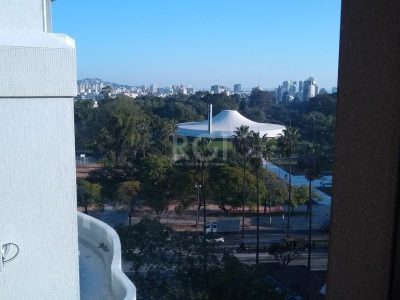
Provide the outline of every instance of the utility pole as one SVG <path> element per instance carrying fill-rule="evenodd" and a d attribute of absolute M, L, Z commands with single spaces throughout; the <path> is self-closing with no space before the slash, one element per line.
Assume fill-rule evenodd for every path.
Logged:
<path fill-rule="evenodd" d="M 260 221 L 259 202 L 259 169 L 260 167 L 258 159 L 258 152 L 257 155 L 257 175 L 256 177 L 257 181 L 256 186 L 257 184 L 257 220 L 257 230 L 256 249 L 256 264 L 260 263 L 259 262 L 259 229 Z"/>
<path fill-rule="evenodd" d="M 196 225 L 196 232 L 198 228 L 199 217 L 199 214 L 201 205 L 200 200 L 200 189 L 202 186 L 203 185 L 196 184 L 195 187 L 197 190 L 197 208 Z"/>
<path fill-rule="evenodd" d="M 292 141 L 290 141 L 290 145 L 289 146 L 290 150 L 289 157 L 289 179 L 288 186 L 289 184 L 288 195 L 288 207 L 287 224 L 287 239 L 289 239 L 290 235 L 290 221 L 291 197 L 291 182 L 292 164 L 291 158 L 292 154 Z M 292 123 L 290 118 L 290 120 L 290 129 Z"/>
<path fill-rule="evenodd" d="M 313 180 L 309 179 L 309 219 L 309 234 L 308 245 L 309 243 L 308 252 L 308 269 L 311 270 L 311 256 L 312 238 L 312 191 L 311 193 L 312 185 L 312 181 Z"/>

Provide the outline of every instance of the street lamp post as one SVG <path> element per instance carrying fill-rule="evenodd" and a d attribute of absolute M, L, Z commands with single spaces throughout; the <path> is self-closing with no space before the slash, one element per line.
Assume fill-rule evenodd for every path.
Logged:
<path fill-rule="evenodd" d="M 312 181 L 310 178 L 309 183 L 309 214 L 310 212 L 309 219 L 309 234 L 308 239 L 309 237 L 308 246 L 308 261 L 307 266 L 308 264 L 308 269 L 311 270 L 311 256 L 312 238 L 312 192 L 311 194 L 312 186 Z"/>
<path fill-rule="evenodd" d="M 196 184 L 195 187 L 197 190 L 197 208 L 196 225 L 196 232 L 198 228 L 199 214 L 201 205 L 200 202 L 200 189 L 202 186 L 198 184 Z"/>

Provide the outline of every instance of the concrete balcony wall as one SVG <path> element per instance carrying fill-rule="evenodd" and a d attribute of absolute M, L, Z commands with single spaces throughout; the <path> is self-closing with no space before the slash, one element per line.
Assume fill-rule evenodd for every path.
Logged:
<path fill-rule="evenodd" d="M 79 242 L 92 250 L 100 257 L 101 257 L 106 267 L 106 276 L 110 285 L 109 288 L 112 294 L 116 300 L 136 300 L 136 289 L 132 282 L 128 278 L 121 270 L 121 245 L 118 235 L 113 228 L 102 222 L 90 216 L 78 212 L 78 226 Z"/>

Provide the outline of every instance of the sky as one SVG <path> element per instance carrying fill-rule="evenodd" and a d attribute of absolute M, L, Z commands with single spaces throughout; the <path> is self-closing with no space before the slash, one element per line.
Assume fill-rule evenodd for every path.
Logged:
<path fill-rule="evenodd" d="M 211 85 L 218 84 L 230 87 L 237 82 L 245 88 L 257 86 L 265 88 L 275 88 L 285 80 L 300 81 L 312 75 L 321 87 L 329 89 L 337 85 L 340 14 L 340 0 L 172 0 L 58 0 L 53 3 L 53 31 L 66 34 L 75 39 L 77 48 L 78 68 L 78 78 L 96 77 L 111 82 L 133 85 L 152 84 L 162 87 L 174 84 L 184 84 L 200 89 L 209 89 Z"/>

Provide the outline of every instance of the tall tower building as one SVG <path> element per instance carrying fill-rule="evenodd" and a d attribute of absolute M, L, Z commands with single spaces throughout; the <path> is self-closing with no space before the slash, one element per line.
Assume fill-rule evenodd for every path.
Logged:
<path fill-rule="evenodd" d="M 149 89 L 149 93 L 153 95 L 156 95 L 157 93 L 157 86 L 155 84 L 151 84 Z"/>
<path fill-rule="evenodd" d="M 242 92 L 242 88 L 241 84 L 235 84 L 234 87 L 234 93 L 241 93 Z"/>
<path fill-rule="evenodd" d="M 296 94 L 297 90 L 297 82 L 293 82 L 290 88 L 289 92 L 291 96 L 294 96 Z"/>
<path fill-rule="evenodd" d="M 313 77 L 310 76 L 307 80 L 304 81 L 303 90 L 303 101 L 307 101 L 311 98 L 315 97 L 317 95 L 318 91 L 318 86 Z"/>
<path fill-rule="evenodd" d="M 284 92 L 282 86 L 278 86 L 277 90 L 276 91 L 276 96 L 277 100 L 275 101 L 280 102 L 282 101 L 283 93 Z"/>
<path fill-rule="evenodd" d="M 303 81 L 299 81 L 299 92 L 303 92 Z"/>
<path fill-rule="evenodd" d="M 282 85 L 283 90 L 289 92 L 292 82 L 290 81 L 284 81 Z"/>

